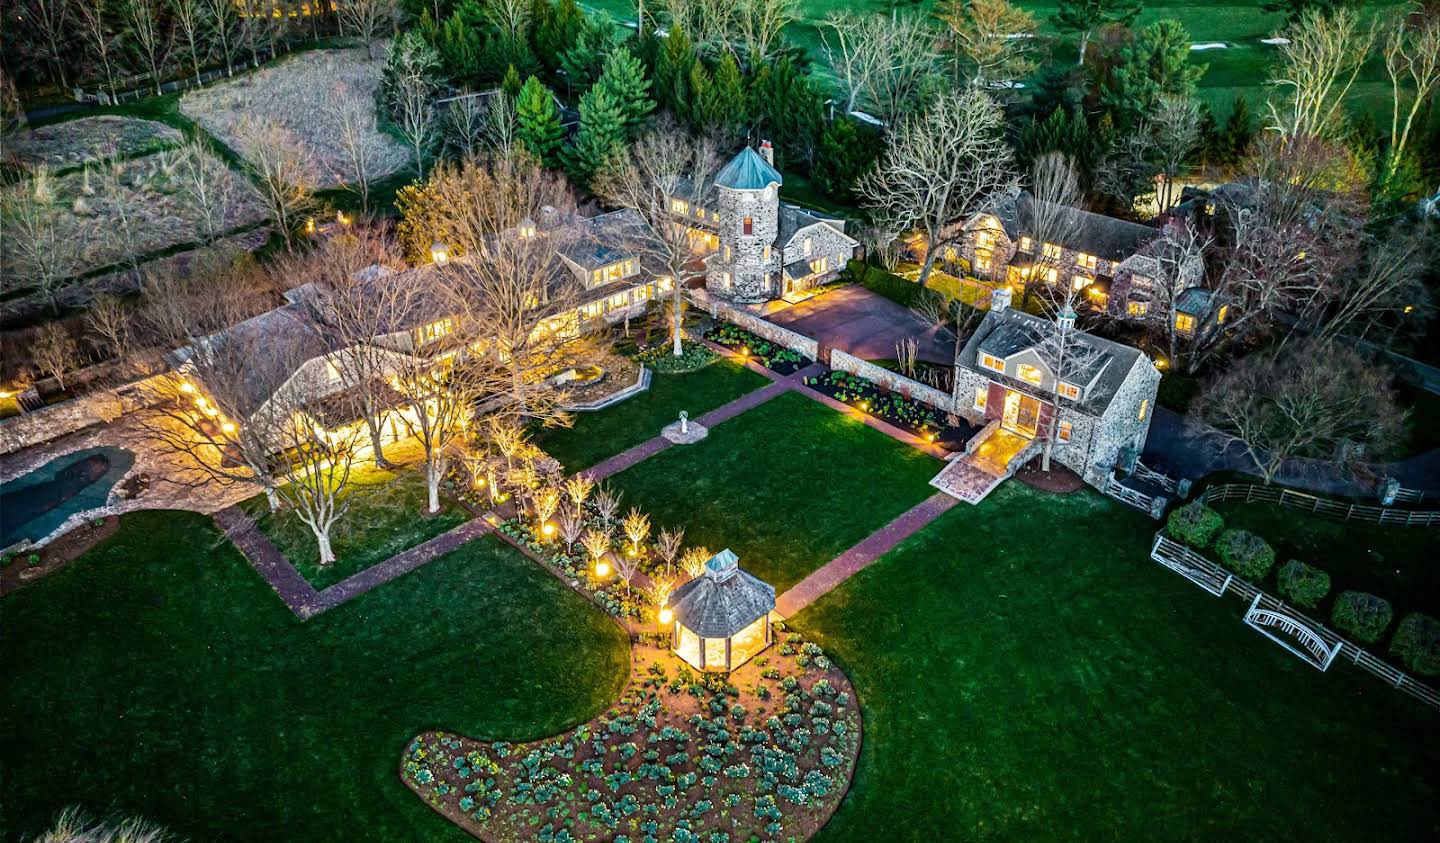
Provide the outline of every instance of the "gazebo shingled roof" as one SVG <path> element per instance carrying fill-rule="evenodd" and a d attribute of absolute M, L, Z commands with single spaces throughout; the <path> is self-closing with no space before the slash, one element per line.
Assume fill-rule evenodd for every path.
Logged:
<path fill-rule="evenodd" d="M 692 580 L 676 590 L 669 603 L 677 622 L 705 638 L 723 638 L 735 635 L 758 619 L 766 615 L 776 606 L 775 588 L 738 567 L 736 554 L 726 548 L 707 561 L 705 574 Z"/>

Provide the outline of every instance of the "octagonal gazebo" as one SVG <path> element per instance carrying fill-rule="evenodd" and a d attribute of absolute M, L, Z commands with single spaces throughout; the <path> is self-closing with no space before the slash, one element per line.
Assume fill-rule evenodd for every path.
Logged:
<path fill-rule="evenodd" d="M 775 588 L 738 567 L 738 558 L 726 548 L 707 561 L 704 574 L 683 585 L 672 595 L 669 606 L 673 613 L 672 650 L 682 659 L 702 671 L 727 672 L 735 669 L 772 644 L 772 635 L 768 617 L 776 602 Z"/>

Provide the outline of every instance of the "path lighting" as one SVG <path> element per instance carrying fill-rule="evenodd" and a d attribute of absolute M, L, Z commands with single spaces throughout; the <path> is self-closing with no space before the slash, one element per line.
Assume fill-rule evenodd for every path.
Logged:
<path fill-rule="evenodd" d="M 610 564 L 603 559 L 597 559 L 594 568 L 594 573 L 597 578 L 606 578 L 610 573 Z"/>
<path fill-rule="evenodd" d="M 233 434 L 236 430 L 236 426 L 231 422 L 223 422 L 221 427 L 223 432 L 227 434 Z"/>
<path fill-rule="evenodd" d="M 748 357 L 750 351 L 747 345 L 741 347 L 740 351 L 741 357 Z"/>
<path fill-rule="evenodd" d="M 867 400 L 860 401 L 858 406 L 861 411 L 868 411 L 869 405 Z"/>
<path fill-rule="evenodd" d="M 554 535 L 556 528 L 554 524 L 549 522 L 547 522 L 542 525 L 541 531 L 544 536 L 549 537 Z"/>
<path fill-rule="evenodd" d="M 448 249 L 445 244 L 437 240 L 433 242 L 430 248 L 430 254 L 434 263 L 438 265 L 444 265 L 448 260 Z"/>
<path fill-rule="evenodd" d="M 337 210 L 336 214 L 337 222 L 343 226 L 348 226 L 353 222 L 353 217 L 346 214 L 342 211 Z"/>
<path fill-rule="evenodd" d="M 308 235 L 313 235 L 316 230 L 316 221 L 312 216 L 306 219 L 304 226 L 305 233 Z"/>
<path fill-rule="evenodd" d="M 661 625 L 669 625 L 673 620 L 673 613 L 671 609 L 667 607 L 659 609 L 658 620 Z"/>
<path fill-rule="evenodd" d="M 1155 366 L 1157 369 L 1162 371 L 1167 368 L 1168 364 L 1165 358 L 1161 357 L 1157 357 L 1155 361 Z"/>

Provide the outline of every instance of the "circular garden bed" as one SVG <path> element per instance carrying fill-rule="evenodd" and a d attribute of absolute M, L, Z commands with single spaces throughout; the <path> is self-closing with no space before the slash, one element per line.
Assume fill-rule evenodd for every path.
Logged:
<path fill-rule="evenodd" d="M 655 642 L 642 642 L 633 650 L 631 679 L 617 704 L 591 721 L 561 735 L 532 743 L 485 742 L 446 732 L 425 732 L 411 741 L 400 764 L 401 779 L 430 806 L 477 837 L 490 841 L 703 841 L 707 843 L 796 840 L 811 837 L 835 811 L 849 786 L 861 742 L 859 707 L 848 679 L 818 648 L 777 623 L 776 644 L 728 676 L 698 673 Z"/>

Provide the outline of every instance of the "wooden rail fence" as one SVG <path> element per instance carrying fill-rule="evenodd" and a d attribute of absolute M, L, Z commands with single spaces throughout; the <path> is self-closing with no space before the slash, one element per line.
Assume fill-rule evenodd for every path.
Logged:
<path fill-rule="evenodd" d="M 1373 505 L 1339 502 L 1293 490 L 1249 484 L 1218 484 L 1207 488 L 1200 497 L 1206 503 L 1229 500 L 1241 500 L 1247 503 L 1258 502 L 1276 503 L 1282 506 L 1305 510 L 1321 516 L 1346 521 L 1354 520 L 1384 525 L 1411 526 L 1440 526 L 1440 511 L 1413 511 Z"/>
<path fill-rule="evenodd" d="M 1188 547 L 1157 532 L 1150 558 L 1166 567 L 1181 573 L 1209 593 L 1218 597 L 1232 592 L 1250 605 L 1247 617 L 1263 611 L 1267 622 L 1279 614 L 1289 618 L 1290 623 L 1299 625 L 1329 648 L 1328 657 L 1323 666 L 1316 664 L 1323 670 L 1335 658 L 1341 656 L 1433 709 L 1440 710 L 1440 692 L 1376 657 L 1319 623 L 1241 578 L 1236 577 Z"/>

